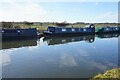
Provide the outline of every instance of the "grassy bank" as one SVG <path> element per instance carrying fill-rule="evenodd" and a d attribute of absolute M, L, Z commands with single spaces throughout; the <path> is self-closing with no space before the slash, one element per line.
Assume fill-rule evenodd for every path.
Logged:
<path fill-rule="evenodd" d="M 120 79 L 120 68 L 114 68 L 116 69 L 109 70 L 102 74 L 99 74 L 95 76 L 91 79 L 89 80 L 101 80 L 102 79 L 109 80 L 113 79 L 118 80 Z"/>

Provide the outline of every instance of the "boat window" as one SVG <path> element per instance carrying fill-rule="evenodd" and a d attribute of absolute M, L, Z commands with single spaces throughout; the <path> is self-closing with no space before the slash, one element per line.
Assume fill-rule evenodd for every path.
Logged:
<path fill-rule="evenodd" d="M 115 29 L 118 30 L 118 28 Z"/>
<path fill-rule="evenodd" d="M 83 29 L 83 31 L 86 31 L 86 29 Z"/>
<path fill-rule="evenodd" d="M 62 29 L 62 31 L 66 31 L 66 29 Z"/>
<path fill-rule="evenodd" d="M 21 30 L 16 31 L 19 33 L 20 31 Z"/>
<path fill-rule="evenodd" d="M 75 29 L 72 29 L 72 31 L 75 31 Z"/>
<path fill-rule="evenodd" d="M 109 30 L 107 27 L 106 30 Z"/>
<path fill-rule="evenodd" d="M 4 30 L 2 30 L 2 33 L 4 33 Z"/>

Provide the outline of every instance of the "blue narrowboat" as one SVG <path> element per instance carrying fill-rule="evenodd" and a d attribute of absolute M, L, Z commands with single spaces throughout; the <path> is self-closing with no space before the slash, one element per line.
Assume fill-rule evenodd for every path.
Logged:
<path fill-rule="evenodd" d="M 8 28 L 10 29 L 6 28 L 2 28 L 1 30 L 2 36 L 3 41 L 4 40 L 17 39 L 24 39 L 33 38 L 37 38 L 37 32 L 36 28 L 20 29 L 12 29 Z"/>
<path fill-rule="evenodd" d="M 99 30 L 95 33 L 100 34 L 113 33 L 120 33 L 120 27 L 111 27 L 107 26 L 109 27 L 104 27 L 99 29 Z"/>
<path fill-rule="evenodd" d="M 76 36 L 80 35 L 84 35 L 88 34 L 86 35 L 91 34 L 95 34 L 95 28 L 94 24 L 92 24 L 88 27 L 84 28 L 71 28 L 57 27 L 53 27 L 49 26 L 47 30 L 48 31 L 45 31 L 43 32 L 44 36 L 48 36 L 46 37 L 51 36 L 63 36 L 61 37 L 66 36 L 71 36 L 75 35 L 73 36 L 78 35 Z"/>

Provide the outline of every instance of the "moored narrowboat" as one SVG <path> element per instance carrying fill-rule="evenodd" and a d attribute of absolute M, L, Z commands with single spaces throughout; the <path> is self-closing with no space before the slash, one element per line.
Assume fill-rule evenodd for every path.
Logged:
<path fill-rule="evenodd" d="M 18 29 L 17 27 L 17 29 L 13 28 L 15 29 L 11 28 L 13 29 L 9 28 L 3 28 L 1 29 L 2 37 L 3 40 L 18 39 L 26 39 L 33 38 L 37 38 L 37 32 L 36 28 L 20 29 L 22 28 Z"/>
<path fill-rule="evenodd" d="M 104 27 L 99 29 L 96 33 L 99 34 L 103 34 L 110 33 L 111 34 L 116 33 L 120 33 L 120 27 L 111 27 L 107 26 L 109 27 Z"/>
<path fill-rule="evenodd" d="M 49 26 L 46 32 L 45 30 L 43 33 L 45 37 L 48 36 L 46 37 L 51 36 L 63 36 L 61 37 L 66 36 L 75 36 L 82 35 L 95 34 L 95 28 L 94 24 L 92 24 L 88 27 L 84 28 L 71 28 L 57 27 L 53 27 Z"/>

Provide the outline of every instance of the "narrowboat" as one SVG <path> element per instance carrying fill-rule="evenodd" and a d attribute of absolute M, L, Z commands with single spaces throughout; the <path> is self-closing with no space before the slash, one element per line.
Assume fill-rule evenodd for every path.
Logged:
<path fill-rule="evenodd" d="M 94 24 L 90 24 L 92 25 L 89 25 L 89 27 L 81 28 L 72 28 L 58 27 L 53 27 L 49 26 L 47 30 L 43 32 L 43 33 L 45 37 L 49 37 L 50 35 L 50 37 L 55 36 L 63 36 L 61 37 L 66 36 L 75 36 L 82 35 L 95 34 L 95 28 Z"/>
<path fill-rule="evenodd" d="M 1 28 L 2 38 L 4 40 L 17 39 L 26 39 L 33 38 L 37 38 L 37 32 L 36 28 L 20 29 L 22 28 L 18 29 L 13 28 L 15 29 L 11 28 L 13 29 L 9 28 Z"/>
<path fill-rule="evenodd" d="M 99 29 L 96 33 L 99 34 L 107 34 L 107 33 L 111 34 L 116 33 L 120 33 L 120 27 L 111 27 L 107 26 L 109 27 L 104 27 Z"/>

